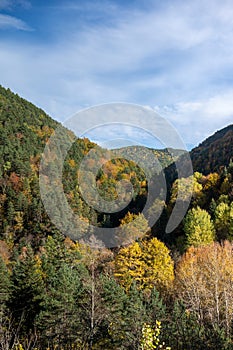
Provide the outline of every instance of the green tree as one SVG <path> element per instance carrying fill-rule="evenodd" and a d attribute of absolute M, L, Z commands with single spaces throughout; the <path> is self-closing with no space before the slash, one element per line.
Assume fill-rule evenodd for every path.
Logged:
<path fill-rule="evenodd" d="M 84 264 L 88 272 L 83 281 L 83 287 L 85 290 L 85 296 L 81 302 L 82 306 L 83 334 L 85 341 L 88 345 L 88 349 L 92 349 L 95 343 L 102 339 L 100 335 L 104 330 L 104 325 L 106 316 L 105 309 L 102 299 L 102 282 L 100 276 L 104 269 L 106 263 L 112 260 L 112 252 L 105 248 L 96 248 L 96 246 L 100 246 L 101 242 L 97 240 L 94 236 L 90 236 L 89 245 L 81 243 L 76 244 L 78 250 L 82 256 L 81 260 Z"/>
<path fill-rule="evenodd" d="M 61 260 L 60 266 L 51 274 L 46 279 L 46 293 L 43 301 L 41 304 L 41 311 L 37 319 L 37 323 L 38 327 L 42 333 L 42 339 L 44 348 L 52 346 L 55 348 L 57 346 L 68 349 L 74 346 L 78 347 L 83 341 L 83 328 L 81 301 L 85 299 L 85 291 L 82 283 L 82 279 L 86 272 L 82 264 L 71 265 Z"/>
<path fill-rule="evenodd" d="M 212 221 L 210 216 L 206 210 L 199 207 L 189 210 L 184 220 L 184 230 L 186 237 L 186 247 L 194 246 L 195 247 L 208 244 L 213 242 L 215 238 L 215 229 Z"/>
<path fill-rule="evenodd" d="M 5 318 L 7 309 L 7 302 L 9 301 L 10 293 L 10 275 L 5 263 L 4 262 L 1 256 L 0 257 L 0 328 L 2 328 L 5 322 Z M 0 337 L 1 339 L 1 334 Z"/>
<path fill-rule="evenodd" d="M 232 241 L 233 237 L 233 202 L 229 203 L 229 201 L 221 201 L 216 207 L 214 214 L 215 219 L 214 222 L 216 230 L 217 230 L 218 238 L 223 240 L 226 239 Z"/>
<path fill-rule="evenodd" d="M 41 309 L 41 303 L 44 297 L 44 288 L 43 275 L 41 267 L 41 261 L 39 257 L 33 253 L 33 251 L 30 245 L 29 245 L 22 248 L 21 253 L 16 259 L 12 270 L 11 281 L 11 293 L 9 303 L 10 309 L 11 309 L 14 321 L 14 327 L 19 331 L 22 338 L 26 333 L 28 337 L 27 339 L 31 338 L 31 342 L 36 337 L 35 320 Z"/>
<path fill-rule="evenodd" d="M 119 286 L 115 280 L 104 276 L 103 283 L 104 292 L 103 297 L 105 302 L 105 306 L 107 310 L 108 332 L 108 343 L 111 344 L 113 349 L 140 349 L 142 330 L 143 325 L 148 318 L 146 314 L 146 309 L 143 300 L 143 295 L 138 290 L 134 284 L 132 284 L 127 294 L 123 287 Z M 109 348 L 107 344 L 105 348 Z"/>
<path fill-rule="evenodd" d="M 186 305 L 184 305 L 183 301 L 177 298 L 174 303 L 169 309 L 169 313 L 165 316 L 167 316 L 166 322 L 164 322 L 164 326 L 162 329 L 164 338 L 167 343 L 172 344 L 172 348 L 179 350 L 187 349 L 203 349 L 202 346 L 206 341 L 205 334 L 205 330 L 203 326 L 199 324 L 197 315 L 189 310 Z"/>
<path fill-rule="evenodd" d="M 41 333 L 41 342 L 44 348 L 52 347 L 50 348 L 62 347 L 69 350 L 73 346 L 79 347 L 84 338 L 83 325 L 83 308 L 81 304 L 85 302 L 86 292 L 82 281 L 88 276 L 88 272 L 81 260 L 81 253 L 76 249 L 76 245 L 69 239 L 65 239 L 60 235 L 52 236 L 48 236 L 44 245 L 41 249 L 41 258 L 43 275 L 43 279 L 45 287 L 44 297 L 40 304 L 40 312 L 36 320 L 36 324 Z"/>

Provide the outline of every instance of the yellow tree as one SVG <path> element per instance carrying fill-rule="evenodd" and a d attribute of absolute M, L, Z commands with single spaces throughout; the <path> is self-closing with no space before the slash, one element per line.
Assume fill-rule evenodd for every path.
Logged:
<path fill-rule="evenodd" d="M 141 280 L 145 270 L 145 263 L 143 259 L 143 255 L 140 243 L 136 242 L 131 245 L 127 247 L 121 248 L 115 259 L 115 276 L 122 286 L 123 285 L 127 291 L 130 287 L 133 281 L 140 286 L 141 284 Z"/>
<path fill-rule="evenodd" d="M 139 289 L 151 289 L 155 287 L 160 291 L 167 290 L 174 280 L 174 265 L 169 253 L 168 248 L 156 238 L 152 238 L 151 240 L 140 242 L 136 242 L 127 247 L 120 249 L 120 250 L 115 259 L 115 276 L 121 285 L 128 290 L 133 282 L 137 285 Z"/>
<path fill-rule="evenodd" d="M 141 213 L 137 215 L 132 213 L 128 212 L 122 220 L 121 219 L 119 231 L 117 237 L 120 246 L 121 245 L 126 245 L 131 243 L 140 238 L 142 238 L 146 236 L 146 235 L 150 230 L 147 219 Z"/>
<path fill-rule="evenodd" d="M 151 289 L 155 286 L 160 290 L 167 290 L 171 285 L 173 281 L 174 277 L 174 264 L 170 255 L 169 250 L 164 243 L 163 243 L 156 238 L 152 238 L 151 240 L 142 242 L 143 261 L 145 262 L 145 269 L 143 277 L 143 287 Z"/>
<path fill-rule="evenodd" d="M 205 246 L 195 248 L 191 247 L 183 256 L 176 269 L 176 281 L 175 283 L 177 294 L 184 302 L 188 310 L 195 313 L 202 324 L 205 321 L 212 324 L 213 328 L 219 327 L 223 327 L 228 335 L 229 333 L 231 324 L 233 320 L 233 253 L 232 244 L 226 241 L 224 244 L 215 243 Z"/>

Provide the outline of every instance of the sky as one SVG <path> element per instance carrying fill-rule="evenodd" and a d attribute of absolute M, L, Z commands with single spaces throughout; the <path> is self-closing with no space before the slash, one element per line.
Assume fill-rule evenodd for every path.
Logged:
<path fill-rule="evenodd" d="M 49 0 L 45 1 L 15 0 L 0 0 L 0 84 L 10 89 L 43 109 L 53 118 L 62 122 L 80 110 L 103 103 L 124 102 L 142 105 L 154 110 L 169 121 L 177 130 L 188 147 L 198 144 L 217 130 L 232 123 L 233 111 L 233 5 L 232 0 L 197 0 L 193 1 L 175 0 L 91 0 Z"/>

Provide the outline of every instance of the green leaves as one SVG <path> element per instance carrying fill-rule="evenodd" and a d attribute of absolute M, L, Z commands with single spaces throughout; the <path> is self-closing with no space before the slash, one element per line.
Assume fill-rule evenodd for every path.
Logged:
<path fill-rule="evenodd" d="M 206 210 L 197 207 L 190 210 L 189 211 L 184 220 L 184 230 L 186 237 L 186 247 L 194 246 L 195 247 L 208 244 L 213 242 L 215 238 L 215 229 L 212 221 L 210 216 Z"/>

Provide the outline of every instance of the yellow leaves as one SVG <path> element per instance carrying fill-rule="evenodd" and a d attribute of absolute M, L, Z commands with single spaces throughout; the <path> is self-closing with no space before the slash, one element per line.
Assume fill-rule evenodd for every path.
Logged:
<path fill-rule="evenodd" d="M 141 342 L 142 350 L 149 350 L 158 349 L 171 350 L 171 348 L 169 347 L 165 347 L 165 345 L 164 341 L 161 345 L 159 337 L 161 330 L 161 322 L 157 320 L 156 321 L 155 326 L 153 326 L 147 323 L 144 324 L 142 330 L 142 340 Z"/>
<path fill-rule="evenodd" d="M 226 199 L 225 201 L 221 201 L 217 206 L 214 213 L 215 219 L 215 226 L 218 232 L 218 234 L 221 239 L 225 239 L 232 240 L 233 238 L 233 203 L 228 203 L 230 202 Z M 224 200 L 224 195 L 220 197 Z"/>
<path fill-rule="evenodd" d="M 15 220 L 14 230 L 18 231 L 22 231 L 24 226 L 23 227 L 24 222 L 23 219 L 23 215 L 24 213 L 20 211 L 19 211 L 15 212 L 15 214 L 14 220 Z"/>
<path fill-rule="evenodd" d="M 206 180 L 204 184 L 204 190 L 207 190 L 211 188 L 216 186 L 220 179 L 220 177 L 218 173 L 210 173 L 207 177 L 206 175 Z"/>
<path fill-rule="evenodd" d="M 120 222 L 121 222 L 120 226 L 124 226 L 122 225 L 127 224 L 133 221 L 137 216 L 136 214 L 131 214 L 133 213 L 128 212 L 123 219 L 122 218 Z"/>
<path fill-rule="evenodd" d="M 139 289 L 152 289 L 154 286 L 160 290 L 168 289 L 171 285 L 174 279 L 174 265 L 169 253 L 168 248 L 156 238 L 153 238 L 149 241 L 144 241 L 140 243 L 136 242 L 129 246 L 121 249 L 115 259 L 115 276 L 121 285 L 128 291 L 133 282 L 135 282 Z"/>
<path fill-rule="evenodd" d="M 195 312 L 197 312 L 200 319 L 207 319 L 213 324 L 225 324 L 227 328 L 233 318 L 233 246 L 227 241 L 223 244 L 215 243 L 202 247 L 196 248 L 192 247 L 186 252 L 177 266 L 176 275 L 176 284 L 177 294 L 182 297 L 188 308 Z"/>
<path fill-rule="evenodd" d="M 23 346 L 20 344 L 19 344 L 15 346 L 14 350 L 24 350 Z"/>
<path fill-rule="evenodd" d="M 141 187 L 145 188 L 147 185 L 147 181 L 145 180 L 144 179 L 141 183 Z"/>
<path fill-rule="evenodd" d="M 139 283 L 144 273 L 145 268 L 145 264 L 142 257 L 142 251 L 140 246 L 138 242 L 137 242 L 132 245 L 128 247 L 121 249 L 115 260 L 115 275 L 117 279 L 119 279 L 120 283 L 128 290 L 132 284 L 132 280 Z"/>
<path fill-rule="evenodd" d="M 47 140 L 52 134 L 54 131 L 55 130 L 47 125 L 43 125 L 42 128 L 33 126 L 34 125 L 30 125 L 26 124 L 26 127 L 28 127 L 28 129 L 32 130 L 39 138 Z"/>
<path fill-rule="evenodd" d="M 179 190 L 179 194 L 183 201 L 189 200 L 190 195 L 193 191 L 193 185 L 194 181 L 193 176 L 191 176 L 187 178 L 182 178 L 175 180 L 175 181 L 172 186 L 172 193 L 170 201 L 171 204 L 174 204 L 176 201 L 178 192 Z"/>
<path fill-rule="evenodd" d="M 168 288 L 171 283 L 174 279 L 174 267 L 173 262 L 169 254 L 168 248 L 161 242 L 157 238 L 153 238 L 149 241 L 142 242 L 142 248 L 144 251 L 144 257 L 146 264 L 146 268 L 144 276 L 144 283 L 150 290 L 155 285 L 155 281 L 160 284 L 160 288 Z"/>
<path fill-rule="evenodd" d="M 229 192 L 231 188 L 231 182 L 229 178 L 229 176 L 226 176 L 224 179 L 224 180 L 221 185 L 220 189 L 220 193 L 224 193 L 225 194 L 229 193 Z"/>
<path fill-rule="evenodd" d="M 68 163 L 72 169 L 73 168 L 76 166 L 76 163 L 74 159 L 70 159 L 69 158 Z"/>
<path fill-rule="evenodd" d="M 141 239 L 146 236 L 150 229 L 148 223 L 143 214 L 138 214 L 138 215 L 128 212 L 125 216 L 121 221 L 120 224 L 120 228 L 118 232 L 118 237 L 119 245 L 125 245 L 130 244 L 136 240 Z"/>
<path fill-rule="evenodd" d="M 81 259 L 87 267 L 91 267 L 92 266 L 95 268 L 100 265 L 103 264 L 103 265 L 109 261 L 112 260 L 113 253 L 108 249 L 103 247 L 101 248 L 95 248 L 99 246 L 100 242 L 93 236 L 91 236 L 91 237 L 88 244 L 82 243 L 84 242 L 79 242 L 75 243 L 75 248 L 73 248 L 81 254 Z"/>
<path fill-rule="evenodd" d="M 145 350 L 151 350 L 155 349 L 157 345 L 159 340 L 158 341 L 159 332 L 159 328 L 156 329 L 156 333 L 153 329 L 150 324 L 144 324 L 143 328 L 142 329 L 142 349 Z"/>

